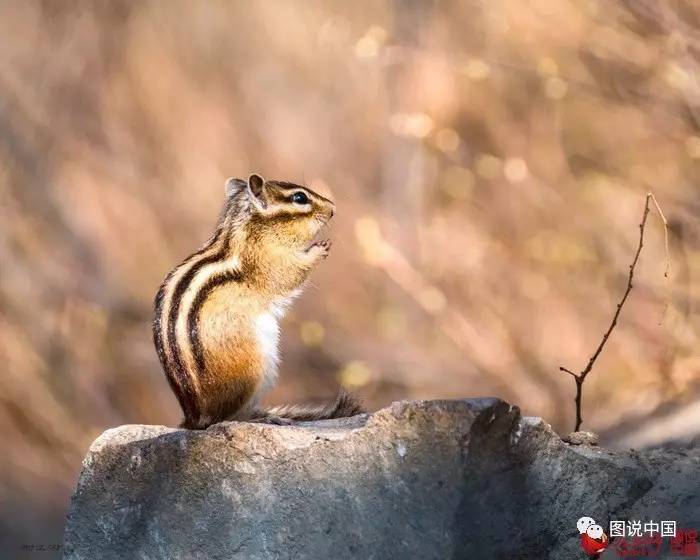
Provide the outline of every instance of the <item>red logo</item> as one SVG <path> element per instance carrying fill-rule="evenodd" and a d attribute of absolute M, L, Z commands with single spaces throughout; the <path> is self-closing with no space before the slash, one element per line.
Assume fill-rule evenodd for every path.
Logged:
<path fill-rule="evenodd" d="M 597 558 L 609 545 L 609 539 L 600 525 L 597 525 L 594 519 L 590 517 L 581 517 L 577 522 L 577 528 L 580 534 L 580 543 L 582 548 L 586 554 L 593 558 Z"/>

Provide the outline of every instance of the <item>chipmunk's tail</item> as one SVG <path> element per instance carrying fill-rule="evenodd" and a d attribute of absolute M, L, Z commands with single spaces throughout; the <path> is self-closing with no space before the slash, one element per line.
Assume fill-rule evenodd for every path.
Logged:
<path fill-rule="evenodd" d="M 283 405 L 270 408 L 264 410 L 264 414 L 274 417 L 278 417 L 298 421 L 310 421 L 340 418 L 345 418 L 366 412 L 359 399 L 356 396 L 341 390 L 335 400 L 328 403 L 317 405 Z"/>

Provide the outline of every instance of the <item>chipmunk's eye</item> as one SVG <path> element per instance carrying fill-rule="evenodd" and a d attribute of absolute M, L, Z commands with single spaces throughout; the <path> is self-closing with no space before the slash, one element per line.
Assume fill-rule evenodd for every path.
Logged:
<path fill-rule="evenodd" d="M 294 203 L 299 204 L 306 204 L 310 201 L 309 200 L 307 196 L 304 192 L 300 191 L 296 191 L 298 192 L 293 193 L 291 197 L 291 201 Z"/>

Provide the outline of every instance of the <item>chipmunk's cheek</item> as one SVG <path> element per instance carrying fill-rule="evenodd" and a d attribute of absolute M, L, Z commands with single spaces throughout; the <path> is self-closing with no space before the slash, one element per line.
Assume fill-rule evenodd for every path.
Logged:
<path fill-rule="evenodd" d="M 310 249 L 323 239 L 323 224 L 319 223 L 317 220 L 309 221 L 308 228 L 308 235 L 303 243 L 304 249 L 308 251 Z"/>
<path fill-rule="evenodd" d="M 308 232 L 308 240 L 313 240 L 318 234 L 322 227 L 322 224 L 317 221 L 319 220 L 308 220 L 307 224 Z"/>

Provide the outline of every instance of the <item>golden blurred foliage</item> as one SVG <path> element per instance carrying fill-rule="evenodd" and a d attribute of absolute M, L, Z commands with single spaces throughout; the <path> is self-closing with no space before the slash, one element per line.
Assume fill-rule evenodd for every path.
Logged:
<path fill-rule="evenodd" d="M 599 431 L 607 443 L 644 445 L 658 436 L 677 438 L 696 430 L 700 362 L 698 358 L 700 241 L 700 8 L 691 1 L 568 0 L 431 2 L 388 0 L 366 4 L 329 0 L 262 2 L 125 1 L 61 3 L 27 0 L 0 3 L 0 424 L 6 439 L 0 469 L 0 547 L 17 540 L 59 542 L 66 505 L 87 446 L 103 429 L 123 423 L 178 423 L 180 412 L 158 365 L 150 334 L 152 297 L 166 272 L 207 238 L 222 203 L 224 178 L 251 173 L 305 183 L 335 197 L 334 249 L 284 323 L 281 381 L 270 402 L 295 401 L 334 393 L 339 384 L 357 390 L 371 408 L 400 399 L 499 395 L 565 432 L 573 423 L 573 386 L 557 366 L 583 367 L 607 325 L 624 286 L 646 192 L 652 189 L 669 219 L 672 274 L 665 284 L 663 232 L 652 215 L 632 294 L 609 343 L 585 386 L 584 427 Z"/>

